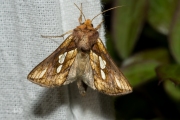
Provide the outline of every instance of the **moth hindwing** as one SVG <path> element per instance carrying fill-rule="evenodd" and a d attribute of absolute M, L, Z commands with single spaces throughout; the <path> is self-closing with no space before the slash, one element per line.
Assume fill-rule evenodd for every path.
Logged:
<path fill-rule="evenodd" d="M 29 74 L 27 78 L 31 81 L 42 86 L 51 87 L 64 85 L 74 82 L 72 81 L 77 81 L 78 88 L 81 94 L 84 95 L 88 86 L 95 90 L 97 90 L 103 93 L 110 95 L 119 95 L 126 94 L 132 92 L 132 88 L 129 83 L 119 69 L 115 64 L 112 59 L 109 55 L 99 36 L 98 30 L 102 23 L 100 23 L 95 29 L 92 24 L 92 20 L 99 15 L 99 14 L 92 19 L 86 19 L 82 12 L 81 8 L 78 7 L 81 13 L 79 20 L 80 25 L 71 31 L 70 30 L 71 34 L 66 39 L 55 51 L 32 70 Z M 82 24 L 82 16 L 83 16 L 85 20 Z"/>

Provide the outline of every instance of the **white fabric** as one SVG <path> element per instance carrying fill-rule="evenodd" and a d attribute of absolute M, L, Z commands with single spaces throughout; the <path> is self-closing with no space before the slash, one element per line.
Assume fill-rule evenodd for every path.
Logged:
<path fill-rule="evenodd" d="M 87 94 L 84 97 L 79 94 L 76 83 L 56 88 L 44 88 L 30 82 L 26 78 L 29 72 L 40 62 L 53 52 L 63 40 L 62 38 L 53 39 L 42 38 L 41 35 L 60 35 L 74 28 L 79 25 L 78 20 L 80 12 L 75 6 L 75 2 L 79 7 L 81 2 L 83 5 L 83 11 L 86 17 L 91 19 L 101 11 L 101 4 L 99 0 L 0 0 L 0 72 L 0 120 L 14 120 L 12 119 L 20 120 L 111 120 L 115 119 L 114 114 L 112 101 L 112 97 L 107 96 L 88 88 Z M 93 21 L 94 26 L 101 22 L 102 17 L 101 15 Z M 104 31 L 103 27 L 99 30 L 101 39 L 105 42 L 104 35 Z"/>

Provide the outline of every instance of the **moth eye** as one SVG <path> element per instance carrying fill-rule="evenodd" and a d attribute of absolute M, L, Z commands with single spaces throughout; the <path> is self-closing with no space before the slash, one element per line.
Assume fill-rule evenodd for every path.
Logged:
<path fill-rule="evenodd" d="M 90 25 L 93 27 L 93 24 Z"/>

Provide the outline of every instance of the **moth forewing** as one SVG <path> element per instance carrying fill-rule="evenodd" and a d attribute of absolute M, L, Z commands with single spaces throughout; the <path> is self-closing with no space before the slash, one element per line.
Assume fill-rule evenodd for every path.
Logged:
<path fill-rule="evenodd" d="M 96 89 L 106 94 L 111 95 L 117 95 L 126 94 L 132 92 L 132 89 L 129 83 L 124 76 L 120 71 L 119 69 L 115 64 L 112 59 L 109 55 L 105 47 L 100 39 L 99 38 L 94 46 L 96 46 L 92 48 L 90 54 L 91 65 L 94 73 L 94 82 Z"/>
<path fill-rule="evenodd" d="M 70 35 L 53 53 L 40 63 L 30 72 L 27 78 L 28 79 L 33 82 L 42 86 L 51 87 L 55 86 L 59 86 L 64 83 L 68 75 L 69 69 L 70 71 L 70 67 L 73 63 L 75 59 L 77 52 L 77 48 L 71 44 L 74 42 L 74 39 L 72 35 Z M 60 57 L 63 56 L 64 58 Z M 65 60 L 62 60 L 63 59 Z"/>
<path fill-rule="evenodd" d="M 75 4 L 81 13 L 79 20 L 80 25 L 66 33 L 60 36 L 55 37 L 61 37 L 67 34 L 71 33 L 59 47 L 48 57 L 44 60 L 32 70 L 29 74 L 27 78 L 31 81 L 42 86 L 50 87 L 57 86 L 65 85 L 77 80 L 77 84 L 80 92 L 83 96 L 85 94 L 87 86 L 88 86 L 101 92 L 110 95 L 120 95 L 130 93 L 132 89 L 129 83 L 119 69 L 114 63 L 112 59 L 109 55 L 105 47 L 99 37 L 98 29 L 101 27 L 102 21 L 98 26 L 94 28 L 92 24 L 93 19 L 99 15 L 109 10 L 116 8 L 116 7 L 107 10 L 97 15 L 92 19 L 86 19 L 81 9 Z M 85 20 L 82 24 L 82 16 L 83 16 Z M 53 36 L 48 36 L 51 37 Z"/>

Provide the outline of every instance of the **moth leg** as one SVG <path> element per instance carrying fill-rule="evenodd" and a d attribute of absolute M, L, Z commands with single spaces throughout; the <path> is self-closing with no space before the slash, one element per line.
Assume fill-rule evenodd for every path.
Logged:
<path fill-rule="evenodd" d="M 101 27 L 101 26 L 104 21 L 104 20 L 94 29 L 97 30 Z"/>
<path fill-rule="evenodd" d="M 79 20 L 79 23 L 81 26 L 82 22 L 82 4 L 81 2 L 80 12 L 80 16 L 78 20 Z"/>
<path fill-rule="evenodd" d="M 79 88 L 79 93 L 83 96 L 86 94 L 87 86 L 82 80 L 78 80 L 77 82 L 78 90 Z"/>
<path fill-rule="evenodd" d="M 64 37 L 64 35 L 69 34 L 73 32 L 73 30 L 71 30 L 59 36 L 48 36 L 40 35 L 44 38 L 53 38 Z"/>

